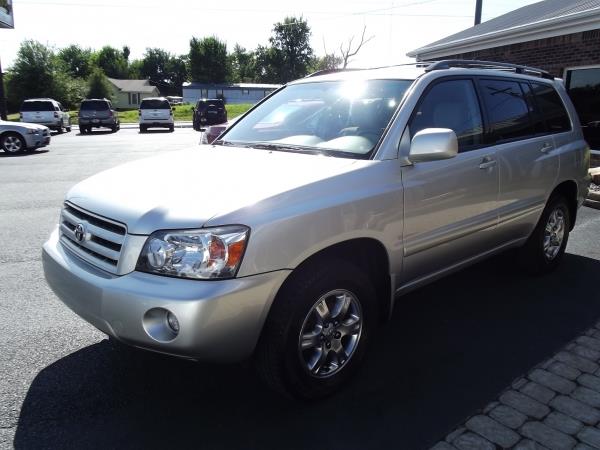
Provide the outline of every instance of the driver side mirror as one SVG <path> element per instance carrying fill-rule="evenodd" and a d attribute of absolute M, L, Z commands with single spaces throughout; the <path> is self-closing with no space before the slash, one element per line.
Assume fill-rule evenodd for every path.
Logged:
<path fill-rule="evenodd" d="M 416 133 L 412 140 L 408 158 L 412 163 L 434 161 L 448 159 L 455 157 L 458 153 L 458 140 L 454 130 L 443 128 L 427 128 Z"/>

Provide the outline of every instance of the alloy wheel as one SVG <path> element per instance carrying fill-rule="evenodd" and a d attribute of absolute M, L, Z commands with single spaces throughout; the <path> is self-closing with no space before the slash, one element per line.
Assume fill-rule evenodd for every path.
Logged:
<path fill-rule="evenodd" d="M 340 288 L 329 292 L 319 298 L 307 315 L 302 326 L 299 338 L 298 347 L 299 355 L 304 368 L 311 375 L 318 378 L 326 378 L 334 375 L 345 367 L 357 348 L 361 336 L 363 320 L 361 306 L 357 298 L 352 292 Z"/>
<path fill-rule="evenodd" d="M 555 208 L 549 216 L 544 230 L 543 247 L 545 257 L 550 261 L 556 257 L 562 246 L 566 232 L 565 227 L 566 222 L 564 212 L 559 208 Z"/>

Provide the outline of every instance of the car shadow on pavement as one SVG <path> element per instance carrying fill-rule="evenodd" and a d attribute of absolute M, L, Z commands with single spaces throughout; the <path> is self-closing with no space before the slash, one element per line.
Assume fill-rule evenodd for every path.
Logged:
<path fill-rule="evenodd" d="M 36 149 L 38 150 L 27 151 L 15 153 L 9 153 L 0 151 L 0 158 L 8 158 L 21 157 L 37 155 L 47 153 L 50 151 L 47 149 Z"/>
<path fill-rule="evenodd" d="M 490 401 L 514 379 L 540 363 L 600 318 L 600 292 L 589 288 L 600 272 L 600 261 L 567 253 L 561 267 L 549 276 L 530 278 L 516 270 L 513 254 L 505 254 L 434 283 L 399 299 L 391 323 L 380 332 L 361 371 L 340 393 L 315 405 L 287 400 L 260 385 L 249 368 L 242 365 L 224 366 L 195 363 L 146 352 L 126 349 L 105 340 L 64 357 L 42 370 L 32 382 L 22 407 L 14 443 L 15 448 L 144 448 L 185 446 L 206 449 L 354 449 L 377 448 L 426 449 L 470 415 Z"/>
<path fill-rule="evenodd" d="M 97 135 L 114 134 L 115 132 L 111 131 L 113 130 L 101 130 L 91 131 L 88 133 L 81 133 L 81 131 L 80 131 L 75 135 L 79 136 L 83 136 L 85 137 L 90 136 Z"/>

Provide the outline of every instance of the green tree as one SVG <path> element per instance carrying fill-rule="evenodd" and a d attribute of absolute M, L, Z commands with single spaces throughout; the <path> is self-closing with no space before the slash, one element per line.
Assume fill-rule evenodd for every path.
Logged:
<path fill-rule="evenodd" d="M 191 80 L 206 83 L 221 83 L 226 81 L 228 61 L 226 44 L 214 36 L 205 38 L 200 40 L 194 37 L 190 41 L 189 61 L 190 69 Z"/>
<path fill-rule="evenodd" d="M 230 79 L 234 82 L 252 82 L 257 79 L 256 70 L 255 55 L 251 52 L 249 52 L 244 48 L 237 44 L 236 44 L 233 51 L 229 56 Z"/>
<path fill-rule="evenodd" d="M 124 56 L 123 52 L 110 46 L 105 46 L 100 50 L 94 54 L 93 59 L 96 65 L 103 70 L 107 77 L 122 79 L 128 78 L 129 73 L 127 60 Z"/>
<path fill-rule="evenodd" d="M 269 41 L 271 45 L 279 55 L 277 59 L 281 61 L 281 65 L 278 67 L 279 81 L 283 83 L 306 76 L 309 72 L 313 56 L 313 50 L 310 44 L 310 38 L 311 32 L 307 22 L 304 18 L 286 17 L 283 22 L 279 22 L 274 25 L 273 34 Z"/>
<path fill-rule="evenodd" d="M 9 71 L 10 74 L 8 90 L 18 99 L 22 100 L 26 97 L 39 97 L 52 96 L 54 89 L 54 73 L 57 68 L 55 56 L 52 50 L 39 42 L 31 40 L 27 40 L 22 42 L 17 54 L 17 58 Z"/>
<path fill-rule="evenodd" d="M 282 67 L 284 63 L 283 54 L 274 47 L 267 47 L 259 45 L 254 53 L 254 64 L 255 80 L 259 82 L 268 83 L 282 83 Z"/>
<path fill-rule="evenodd" d="M 92 73 L 88 81 L 88 98 L 104 98 L 111 99 L 111 88 L 106 76 L 102 70 L 96 67 Z"/>
<path fill-rule="evenodd" d="M 170 58 L 167 68 L 167 71 L 170 76 L 169 80 L 170 80 L 169 94 L 181 96 L 182 94 L 182 84 L 188 80 L 188 58 L 184 55 L 176 56 Z"/>
<path fill-rule="evenodd" d="M 91 72 L 92 68 L 92 63 L 91 59 L 92 53 L 91 49 L 87 48 L 81 48 L 78 44 L 73 44 L 60 50 L 57 55 L 64 65 L 65 70 L 71 77 L 78 78 L 87 78 Z"/>
<path fill-rule="evenodd" d="M 310 67 L 310 71 L 312 72 L 324 70 L 333 70 L 339 68 L 343 62 L 343 58 L 335 55 L 336 54 L 327 54 L 322 57 L 314 57 L 311 63 Z"/>

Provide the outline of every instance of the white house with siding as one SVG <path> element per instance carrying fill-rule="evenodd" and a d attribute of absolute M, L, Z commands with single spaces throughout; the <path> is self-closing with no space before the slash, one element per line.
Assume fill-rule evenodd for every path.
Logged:
<path fill-rule="evenodd" d="M 148 80 L 141 80 L 119 79 L 107 78 L 113 90 L 112 101 L 114 107 L 118 109 L 134 109 L 139 107 L 142 99 L 149 97 L 156 97 L 161 95 L 157 87 L 150 85 Z"/>
<path fill-rule="evenodd" d="M 183 102 L 194 104 L 200 99 L 205 98 L 224 98 L 226 103 L 231 104 L 256 103 L 272 92 L 280 87 L 280 85 L 274 84 L 240 83 L 214 84 L 193 82 L 189 83 L 184 83 L 182 87 L 183 91 Z"/>

